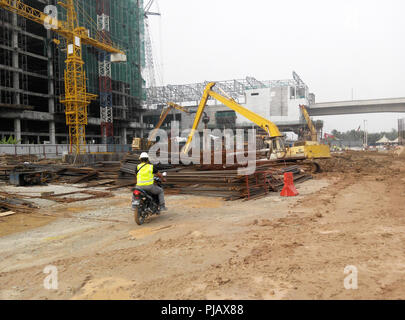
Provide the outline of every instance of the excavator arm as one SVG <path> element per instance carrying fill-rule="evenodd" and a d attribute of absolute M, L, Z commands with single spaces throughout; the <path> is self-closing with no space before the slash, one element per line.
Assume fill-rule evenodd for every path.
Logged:
<path fill-rule="evenodd" d="M 225 97 L 218 93 L 212 90 L 216 83 L 212 82 L 207 85 L 204 91 L 203 96 L 199 105 L 192 129 L 189 136 L 186 144 L 183 149 L 183 153 L 187 154 L 188 152 L 195 133 L 199 125 L 206 106 L 209 98 L 211 97 L 215 99 L 223 104 L 246 118 L 265 130 L 271 139 L 275 139 L 283 137 L 278 128 L 274 123 L 247 109 L 239 104 L 234 100 L 230 98 Z"/>
<path fill-rule="evenodd" d="M 168 106 L 169 107 L 164 108 L 161 115 L 158 123 L 155 128 L 152 132 L 148 140 L 148 144 L 149 146 L 152 144 L 156 137 L 159 130 L 163 124 L 169 114 L 171 110 L 175 109 L 189 114 L 189 111 L 183 107 L 177 104 L 170 102 L 169 101 Z"/>
<path fill-rule="evenodd" d="M 318 141 L 318 134 L 316 129 L 313 123 L 305 106 L 304 105 L 300 105 L 300 108 L 303 115 L 306 121 L 308 126 L 311 133 L 311 140 L 314 141 Z"/>

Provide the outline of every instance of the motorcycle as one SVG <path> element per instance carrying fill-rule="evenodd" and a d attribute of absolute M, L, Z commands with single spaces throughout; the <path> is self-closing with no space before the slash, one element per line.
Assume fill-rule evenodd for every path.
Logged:
<path fill-rule="evenodd" d="M 132 203 L 132 209 L 134 212 L 134 216 L 135 222 L 139 225 L 143 225 L 146 219 L 151 216 L 156 215 L 160 215 L 160 210 L 159 199 L 157 195 L 154 195 L 140 188 L 135 188 L 133 192 Z M 162 188 L 162 182 L 160 178 L 154 176 L 154 181 L 156 185 Z M 164 177 L 168 176 L 166 172 L 162 174 Z"/>

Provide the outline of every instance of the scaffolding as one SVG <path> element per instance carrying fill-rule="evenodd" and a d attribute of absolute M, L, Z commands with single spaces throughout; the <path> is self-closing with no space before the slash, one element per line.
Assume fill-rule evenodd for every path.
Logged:
<path fill-rule="evenodd" d="M 111 63 L 111 55 L 88 46 L 83 46 L 83 59 L 85 63 L 84 67 L 87 75 L 87 88 L 90 93 L 98 95 L 98 99 L 89 105 L 89 116 L 100 118 L 101 126 L 100 130 L 103 143 L 109 144 L 114 143 L 114 136 L 119 135 L 119 130 L 122 122 L 137 121 L 143 111 L 146 97 L 144 89 L 145 82 L 141 74 L 145 64 L 144 33 L 144 23 L 143 0 L 76 0 L 75 2 L 79 25 L 83 26 L 88 29 L 91 37 L 115 44 L 124 50 L 127 56 L 127 62 L 121 63 Z M 57 78 L 56 93 L 60 95 L 63 90 L 63 75 L 61 71 L 64 67 L 64 56 L 57 52 L 53 52 L 56 57 L 55 74 Z M 61 9 L 58 13 L 61 20 L 66 19 L 65 12 Z M 63 112 L 63 105 L 59 104 L 56 108 L 58 112 Z M 114 127 L 114 123 L 118 121 L 121 123 Z"/>
<path fill-rule="evenodd" d="M 1 45 L 0 52 L 0 93 L 0 106 L 9 106 L 28 107 L 28 97 L 27 93 L 28 89 L 28 67 L 27 56 L 24 54 L 17 54 L 13 51 L 17 48 L 23 53 L 27 53 L 26 19 L 25 19 L 4 10 L 0 10 L 0 19 L 2 28 L 0 30 L 0 41 Z"/>

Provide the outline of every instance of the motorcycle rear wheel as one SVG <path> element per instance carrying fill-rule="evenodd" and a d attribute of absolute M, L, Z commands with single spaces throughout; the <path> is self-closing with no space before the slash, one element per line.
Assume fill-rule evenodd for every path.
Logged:
<path fill-rule="evenodd" d="M 138 207 L 136 207 L 134 211 L 134 218 L 136 223 L 140 226 L 144 224 L 145 220 L 146 217 L 143 215 L 141 214 L 143 213 L 141 209 Z"/>

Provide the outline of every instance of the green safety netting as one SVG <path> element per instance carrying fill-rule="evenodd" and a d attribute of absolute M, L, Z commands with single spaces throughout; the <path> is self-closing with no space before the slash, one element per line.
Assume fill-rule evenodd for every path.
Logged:
<path fill-rule="evenodd" d="M 113 81 L 118 81 L 126 84 L 130 91 L 130 95 L 137 101 L 144 101 L 146 98 L 146 94 L 143 89 L 145 84 L 140 71 L 145 67 L 144 28 L 144 21 L 143 0 L 104 0 L 105 11 L 110 11 L 110 35 L 112 42 L 127 53 L 127 62 L 123 63 L 112 63 L 111 68 L 111 76 Z M 97 1 L 104 1 L 102 0 L 76 0 L 76 9 L 78 16 L 78 24 L 88 29 L 92 37 L 97 38 Z M 87 46 L 83 46 L 83 59 L 85 63 L 85 68 L 88 81 L 88 92 L 98 94 L 99 90 L 98 57 L 98 52 L 92 48 Z M 61 54 L 58 63 L 62 74 L 65 67 L 65 56 Z M 58 13 L 59 19 L 66 20 L 66 11 L 59 7 Z"/>

